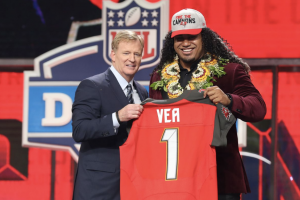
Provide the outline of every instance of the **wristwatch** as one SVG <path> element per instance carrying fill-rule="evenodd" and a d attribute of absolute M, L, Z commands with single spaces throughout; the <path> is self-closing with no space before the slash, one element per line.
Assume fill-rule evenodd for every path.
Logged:
<path fill-rule="evenodd" d="M 227 106 L 230 111 L 233 103 L 233 101 L 232 96 L 228 93 L 225 94 L 228 96 L 228 97 L 230 101 L 230 104 Z"/>

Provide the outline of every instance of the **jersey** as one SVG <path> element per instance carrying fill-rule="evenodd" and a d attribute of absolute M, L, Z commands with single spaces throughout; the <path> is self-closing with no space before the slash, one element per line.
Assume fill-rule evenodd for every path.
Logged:
<path fill-rule="evenodd" d="M 236 119 L 228 109 L 220 104 L 215 105 L 207 98 L 203 98 L 204 93 L 196 90 L 186 91 L 176 99 L 160 100 L 147 99 L 143 103 L 143 111 L 139 118 L 133 122 L 127 141 L 120 148 L 121 200 L 216 200 L 218 199 L 217 182 L 216 157 L 215 146 L 226 146 L 226 134 L 234 123 Z"/>

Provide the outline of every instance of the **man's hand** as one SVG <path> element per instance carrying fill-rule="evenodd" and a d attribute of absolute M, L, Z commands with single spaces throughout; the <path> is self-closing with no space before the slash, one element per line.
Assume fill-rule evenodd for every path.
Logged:
<path fill-rule="evenodd" d="M 225 93 L 217 86 L 214 86 L 206 88 L 204 94 L 204 99 L 206 96 L 207 95 L 212 102 L 216 104 L 219 103 L 220 103 L 225 106 L 227 106 L 229 105 L 231 101 Z"/>
<path fill-rule="evenodd" d="M 124 107 L 120 110 L 118 112 L 119 118 L 121 122 L 129 121 L 129 120 L 138 118 L 141 114 L 143 110 L 143 107 L 141 105 L 137 104 L 128 104 L 128 105 Z"/>

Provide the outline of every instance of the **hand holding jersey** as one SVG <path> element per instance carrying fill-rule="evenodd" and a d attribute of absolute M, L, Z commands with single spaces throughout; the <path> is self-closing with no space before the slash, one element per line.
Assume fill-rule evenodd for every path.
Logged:
<path fill-rule="evenodd" d="M 120 122 L 122 122 L 129 121 L 129 120 L 138 118 L 141 114 L 143 110 L 143 106 L 142 106 L 138 104 L 128 104 L 128 105 L 124 107 L 120 110 L 118 111 L 118 115 Z"/>
<path fill-rule="evenodd" d="M 205 92 L 204 93 L 204 99 L 206 96 L 207 95 L 212 102 L 216 104 L 219 103 L 220 103 L 225 106 L 228 106 L 231 102 L 231 101 L 227 95 L 217 86 L 211 86 L 213 87 L 206 88 Z"/>

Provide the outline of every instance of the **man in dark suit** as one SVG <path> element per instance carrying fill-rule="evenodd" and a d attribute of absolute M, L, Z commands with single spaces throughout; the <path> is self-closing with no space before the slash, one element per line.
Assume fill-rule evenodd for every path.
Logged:
<path fill-rule="evenodd" d="M 233 52 L 229 43 L 212 30 L 206 27 L 205 19 L 201 13 L 192 9 L 184 9 L 173 15 L 172 20 L 172 30 L 166 35 L 160 63 L 156 68 L 152 74 L 150 82 L 151 88 L 149 92 L 151 98 L 158 99 L 176 98 L 181 94 L 183 90 L 205 89 L 204 96 L 208 96 L 210 100 L 216 104 L 220 103 L 228 107 L 235 117 L 247 122 L 256 122 L 264 119 L 266 112 L 266 106 L 264 101 L 258 90 L 254 87 L 249 76 L 250 68 L 246 63 Z M 232 126 L 227 136 L 227 147 L 216 147 L 218 190 L 218 200 L 236 200 L 240 199 L 240 194 L 250 192 L 250 189 L 247 177 L 239 151 L 236 126 Z"/>
<path fill-rule="evenodd" d="M 74 187 L 73 200 L 90 200 L 94 199 L 101 200 L 120 200 L 120 165 L 119 146 L 126 141 L 128 134 L 126 130 L 126 126 L 128 121 L 138 118 L 142 112 L 143 108 L 139 103 L 148 97 L 147 90 L 133 79 L 135 74 L 138 70 L 141 63 L 142 53 L 144 44 L 142 38 L 132 31 L 121 31 L 115 37 L 112 43 L 112 53 L 111 51 L 112 66 L 103 73 L 93 76 L 82 81 L 76 90 L 75 99 L 72 109 L 73 114 L 72 119 L 73 133 L 73 137 L 76 142 L 81 142 L 78 165 Z"/>

